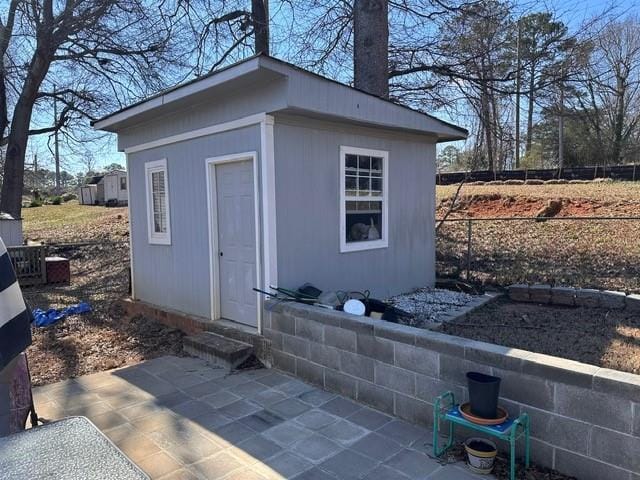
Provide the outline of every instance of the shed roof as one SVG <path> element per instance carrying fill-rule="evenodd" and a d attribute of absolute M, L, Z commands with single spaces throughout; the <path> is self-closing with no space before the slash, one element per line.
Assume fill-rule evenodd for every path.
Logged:
<path fill-rule="evenodd" d="M 273 80 L 285 80 L 286 86 L 281 98 L 274 102 L 266 113 L 293 113 L 369 126 L 388 128 L 435 136 L 438 141 L 464 140 L 468 134 L 467 130 L 420 111 L 392 101 L 378 97 L 319 75 L 278 59 L 260 54 L 185 83 L 172 87 L 146 99 L 112 113 L 92 123 L 95 129 L 117 132 L 183 107 L 196 97 L 204 95 L 209 101 L 219 95 L 236 95 L 239 87 L 254 88 Z"/>

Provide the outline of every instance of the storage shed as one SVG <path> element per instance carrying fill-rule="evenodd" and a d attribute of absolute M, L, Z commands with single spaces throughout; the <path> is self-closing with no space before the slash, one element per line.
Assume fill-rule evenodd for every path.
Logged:
<path fill-rule="evenodd" d="M 465 139 L 467 131 L 431 116 L 357 90 L 262 54 L 172 89 L 114 113 L 94 123 L 94 128 L 117 133 L 119 149 L 127 154 L 133 298 L 155 306 L 213 320 L 223 318 L 261 329 L 261 298 L 252 288 L 276 285 L 296 288 L 307 281 L 325 290 L 368 290 L 379 298 L 435 283 L 435 172 L 436 142 Z"/>
<path fill-rule="evenodd" d="M 103 178 L 103 175 L 97 175 L 87 179 L 84 186 L 79 187 L 78 198 L 80 204 L 87 205 L 96 205 L 104 203 L 104 188 L 97 188 Z"/>
<path fill-rule="evenodd" d="M 98 188 L 102 194 L 102 203 L 115 206 L 118 205 L 127 205 L 128 198 L 127 179 L 127 173 L 122 170 L 114 170 L 106 173 L 104 175 L 98 184 Z"/>

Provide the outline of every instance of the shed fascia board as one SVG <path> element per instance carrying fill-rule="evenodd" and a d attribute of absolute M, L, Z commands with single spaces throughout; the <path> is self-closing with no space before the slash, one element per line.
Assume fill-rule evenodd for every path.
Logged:
<path fill-rule="evenodd" d="M 106 116 L 92 123 L 93 128 L 98 130 L 117 131 L 117 124 L 164 105 L 179 101 L 194 94 L 213 88 L 259 69 L 258 56 L 240 63 L 235 64 L 225 69 L 215 72 L 212 74 L 178 86 L 160 93 L 156 96 L 142 101 L 138 103 Z"/>

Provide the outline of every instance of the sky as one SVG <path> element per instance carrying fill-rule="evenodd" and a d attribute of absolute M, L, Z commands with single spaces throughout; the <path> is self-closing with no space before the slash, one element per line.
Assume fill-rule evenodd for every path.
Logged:
<path fill-rule="evenodd" d="M 636 12 L 640 15 L 639 0 L 618 0 L 613 3 L 600 0 L 544 0 L 540 1 L 528 0 L 519 0 L 517 7 L 524 13 L 546 9 L 557 12 L 558 16 L 573 30 L 579 29 L 586 20 L 607 10 L 614 15 L 625 16 Z M 95 159 L 96 169 L 100 169 L 112 163 L 118 163 L 122 165 L 126 163 L 125 155 L 117 151 L 116 138 L 115 134 L 110 134 L 101 140 L 94 142 L 93 155 Z M 32 163 L 33 155 L 37 153 L 39 167 L 53 169 L 52 141 L 46 136 L 32 138 L 28 147 L 27 164 Z M 77 154 L 61 145 L 60 153 L 62 168 L 74 173 L 85 169 L 82 162 Z M 447 121 L 455 123 L 457 119 L 449 117 L 444 111 L 429 112 Z M 41 114 L 37 121 L 46 123 Z M 274 24 L 279 23 L 279 19 L 274 19 Z M 345 75 L 348 79 L 351 75 Z"/>

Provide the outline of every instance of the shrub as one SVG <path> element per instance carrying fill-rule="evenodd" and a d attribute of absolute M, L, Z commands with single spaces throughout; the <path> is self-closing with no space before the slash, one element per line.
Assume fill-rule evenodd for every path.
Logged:
<path fill-rule="evenodd" d="M 69 201 L 77 199 L 77 195 L 72 193 L 67 193 L 62 196 L 63 203 L 64 202 L 69 202 Z"/>
<path fill-rule="evenodd" d="M 50 203 L 53 205 L 60 205 L 62 202 L 62 197 L 60 196 L 55 196 L 50 199 Z"/>
<path fill-rule="evenodd" d="M 29 207 L 41 207 L 43 204 L 41 200 L 36 198 L 35 198 L 30 202 Z"/>

